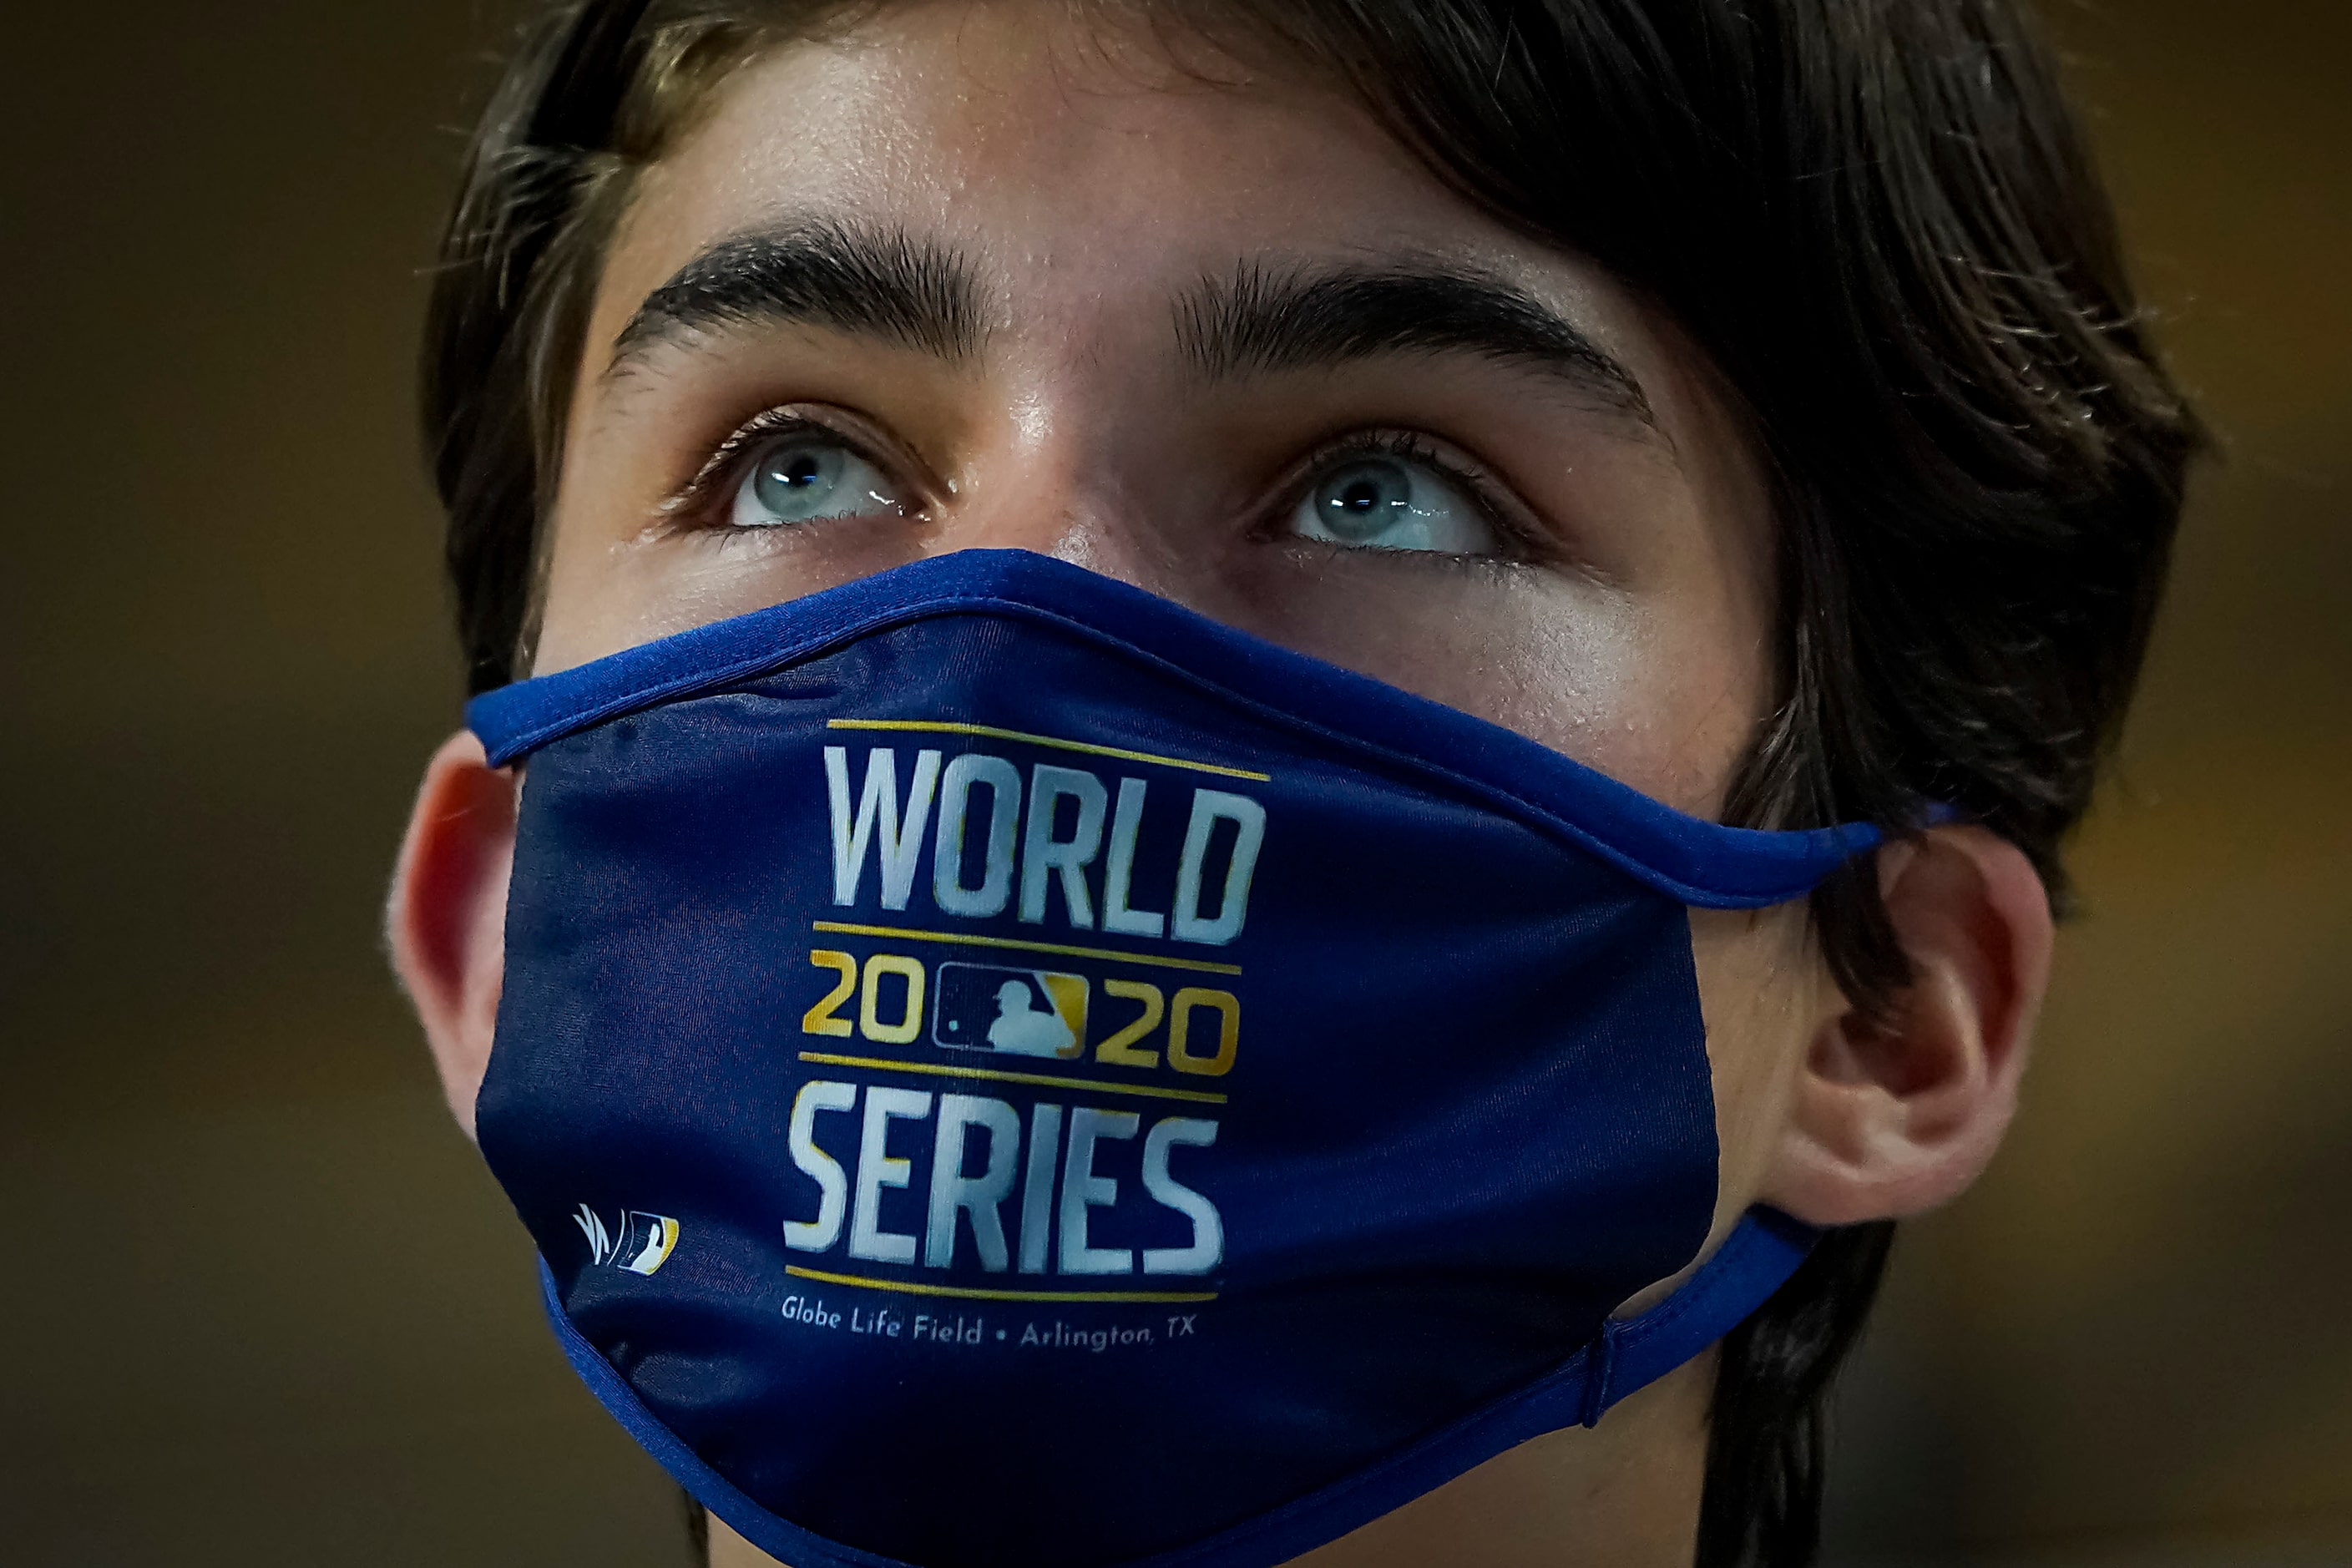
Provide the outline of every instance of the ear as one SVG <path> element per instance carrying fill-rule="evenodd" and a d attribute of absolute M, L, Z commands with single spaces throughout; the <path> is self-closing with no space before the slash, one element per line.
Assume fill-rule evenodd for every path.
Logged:
<path fill-rule="evenodd" d="M 1783 1140 L 1760 1197 L 1811 1225 L 1833 1226 L 1916 1214 L 1955 1198 L 1981 1173 L 2009 1126 L 2047 981 L 2054 934 L 2047 894 L 2030 861 L 2017 847 L 1979 826 L 1944 826 L 1881 850 L 1878 863 L 1885 904 L 1913 971 L 1913 983 L 1895 999 L 1893 1017 L 1874 1021 L 1850 1007 L 1820 1026 L 1798 1079 Z"/>
<path fill-rule="evenodd" d="M 514 771 L 489 768 L 478 740 L 463 731 L 441 745 L 428 765 L 398 860 L 389 902 L 388 943 L 394 965 L 423 1024 L 451 1110 L 470 1138 L 474 1133 L 474 1105 L 488 1064 L 503 973 L 503 930 L 515 838 L 520 780 Z"/>

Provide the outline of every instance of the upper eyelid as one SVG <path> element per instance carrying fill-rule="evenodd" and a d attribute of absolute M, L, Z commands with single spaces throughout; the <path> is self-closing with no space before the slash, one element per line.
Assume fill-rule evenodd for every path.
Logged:
<path fill-rule="evenodd" d="M 1370 427 L 1344 434 L 1318 444 L 1293 467 L 1297 479 L 1302 482 L 1323 466 L 1355 456 L 1376 455 L 1426 464 L 1450 478 L 1480 488 L 1509 489 L 1493 472 L 1490 466 L 1466 454 L 1457 455 L 1447 449 L 1452 445 L 1423 433 L 1402 427 Z"/>

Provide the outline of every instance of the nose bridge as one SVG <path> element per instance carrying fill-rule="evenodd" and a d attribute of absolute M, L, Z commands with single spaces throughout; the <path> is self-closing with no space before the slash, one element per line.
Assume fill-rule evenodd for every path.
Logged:
<path fill-rule="evenodd" d="M 1139 476 L 1128 470 L 1140 455 L 1122 435 L 1132 413 L 1121 404 L 1138 389 L 1100 369 L 1079 366 L 1032 387 L 1008 407 L 964 462 L 957 490 L 934 535 L 935 552 L 995 548 L 1023 549 L 1055 557 L 1163 596 L 1185 600 L 1182 566 L 1186 557 L 1174 545 L 1182 521 L 1161 515 Z"/>
<path fill-rule="evenodd" d="M 1008 494 L 962 515 L 940 531 L 939 552 L 968 549 L 1020 549 L 1051 556 L 1165 597 L 1185 600 L 1179 557 L 1165 536 L 1133 508 L 1110 503 L 1097 495 L 1042 488 L 1029 496 Z"/>

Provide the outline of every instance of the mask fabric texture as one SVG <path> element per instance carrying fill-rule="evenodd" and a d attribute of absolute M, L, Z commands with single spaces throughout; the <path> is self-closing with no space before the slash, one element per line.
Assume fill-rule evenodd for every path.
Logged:
<path fill-rule="evenodd" d="M 1802 1258 L 1809 1233 L 1759 1211 L 1661 1307 L 1620 1322 L 1612 1309 L 1694 1259 L 1717 1196 L 1713 1107 L 1685 906 L 1759 907 L 1797 897 L 1876 837 L 1868 827 L 1760 834 L 1689 819 L 1501 728 L 1279 648 L 1077 568 L 1019 552 L 969 552 L 924 562 L 478 698 L 468 717 L 498 764 L 527 759 L 495 1048 L 477 1111 L 481 1148 L 537 1242 L 558 1337 L 598 1398 L 719 1518 L 794 1568 L 1087 1568 L 1136 1563 L 1259 1568 L 1322 1544 L 1534 1435 L 1580 1422 L 1699 1352 L 1760 1304 Z"/>

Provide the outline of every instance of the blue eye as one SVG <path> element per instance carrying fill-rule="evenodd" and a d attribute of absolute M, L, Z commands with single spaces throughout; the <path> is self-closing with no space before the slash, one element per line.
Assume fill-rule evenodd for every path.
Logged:
<path fill-rule="evenodd" d="M 739 528 L 772 528 L 832 518 L 903 514 L 906 509 L 881 471 L 839 440 L 803 431 L 779 437 L 758 451 L 736 490 L 730 522 Z"/>
<path fill-rule="evenodd" d="M 1290 527 L 1298 536 L 1355 547 L 1478 555 L 1496 553 L 1499 543 L 1496 530 L 1478 503 L 1431 465 L 1409 458 L 1352 458 L 1321 474 L 1293 514 Z"/>

